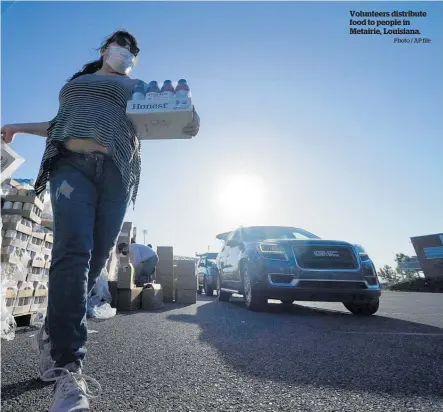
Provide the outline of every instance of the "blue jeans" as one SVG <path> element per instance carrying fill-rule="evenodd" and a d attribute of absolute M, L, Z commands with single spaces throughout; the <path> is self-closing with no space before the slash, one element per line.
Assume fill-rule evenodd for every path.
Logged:
<path fill-rule="evenodd" d="M 51 171 L 50 190 L 54 221 L 54 241 L 51 266 L 49 271 L 48 304 L 46 327 L 51 343 L 51 355 L 58 367 L 63 367 L 70 363 L 76 363 L 80 368 L 86 352 L 87 330 L 86 317 L 87 297 L 108 260 L 122 226 L 131 195 L 123 186 L 120 173 L 110 157 L 100 154 L 80 154 L 69 152 L 64 154 Z"/>
<path fill-rule="evenodd" d="M 145 261 L 141 262 L 139 270 L 135 272 L 139 272 L 136 281 L 136 286 L 141 287 L 146 283 L 152 283 L 155 279 L 155 273 L 156 267 L 159 261 L 158 256 L 154 255 Z"/>

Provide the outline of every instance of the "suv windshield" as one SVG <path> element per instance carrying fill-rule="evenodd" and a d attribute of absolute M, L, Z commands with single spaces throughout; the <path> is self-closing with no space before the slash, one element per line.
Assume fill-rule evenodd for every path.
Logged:
<path fill-rule="evenodd" d="M 250 228 L 243 228 L 243 239 L 248 242 L 260 241 L 270 239 L 297 239 L 301 240 L 312 239 L 320 239 L 317 236 L 302 229 L 295 228 L 289 227 L 254 227 Z"/>

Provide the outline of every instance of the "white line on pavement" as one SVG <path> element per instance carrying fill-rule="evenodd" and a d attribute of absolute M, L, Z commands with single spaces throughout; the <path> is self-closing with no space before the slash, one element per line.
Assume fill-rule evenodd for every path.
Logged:
<path fill-rule="evenodd" d="M 356 334 L 377 335 L 392 335 L 413 336 L 423 336 L 442 337 L 443 339 L 443 333 L 429 333 L 407 332 L 369 332 L 349 331 L 339 331 L 335 333 L 344 334 Z"/>

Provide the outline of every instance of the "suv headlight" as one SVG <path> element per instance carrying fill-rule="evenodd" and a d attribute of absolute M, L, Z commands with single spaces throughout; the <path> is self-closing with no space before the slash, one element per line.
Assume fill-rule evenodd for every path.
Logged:
<path fill-rule="evenodd" d="M 373 263 L 369 257 L 365 249 L 360 245 L 354 245 L 359 256 L 362 267 L 363 273 L 368 284 L 372 286 L 376 286 L 379 285 L 379 281 L 375 267 Z"/>
<path fill-rule="evenodd" d="M 287 261 L 288 257 L 284 248 L 281 246 L 277 244 L 267 243 L 259 243 L 258 245 L 258 249 L 259 253 L 263 258 L 270 259 L 283 260 Z"/>

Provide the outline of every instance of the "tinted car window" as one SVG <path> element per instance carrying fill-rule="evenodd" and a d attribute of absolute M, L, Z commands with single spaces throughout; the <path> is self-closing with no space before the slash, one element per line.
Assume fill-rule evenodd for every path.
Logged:
<path fill-rule="evenodd" d="M 235 231 L 233 236 L 232 238 L 236 240 L 241 240 L 241 233 L 239 232 L 241 232 L 239 229 Z"/>

